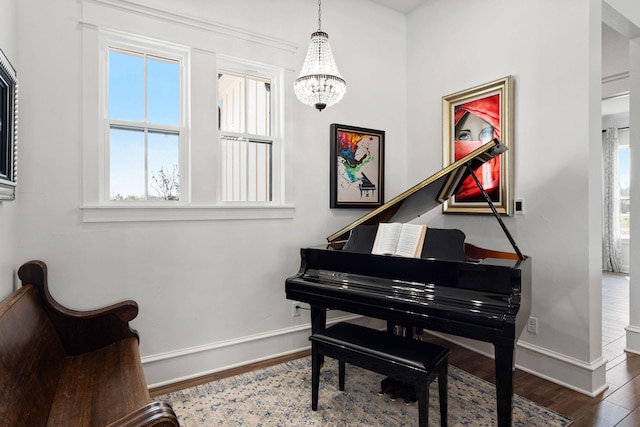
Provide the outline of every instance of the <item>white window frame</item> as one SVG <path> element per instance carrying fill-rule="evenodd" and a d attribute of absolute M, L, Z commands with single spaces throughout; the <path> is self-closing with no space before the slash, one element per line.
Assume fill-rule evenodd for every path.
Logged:
<path fill-rule="evenodd" d="M 82 24 L 82 84 L 83 88 L 82 133 L 83 183 L 81 207 L 83 222 L 112 222 L 268 219 L 293 218 L 294 206 L 285 200 L 284 105 L 284 78 L 285 68 L 226 56 L 198 47 L 201 37 L 186 37 L 183 46 L 91 24 Z M 109 153 L 105 138 L 109 128 L 105 128 L 106 106 L 106 46 L 115 42 L 121 48 L 143 45 L 162 56 L 172 52 L 178 56 L 184 55 L 183 108 L 184 132 L 180 150 L 180 201 L 154 201 L 128 202 L 111 201 L 108 189 Z M 272 129 L 276 138 L 272 155 L 273 167 L 272 187 L 273 197 L 271 202 L 221 202 L 219 163 L 221 157 L 215 107 L 217 103 L 217 74 L 219 61 L 225 65 L 238 64 L 254 72 L 257 68 L 267 71 L 272 81 Z"/>
<path fill-rule="evenodd" d="M 221 73 L 227 73 L 267 79 L 271 82 L 271 135 L 267 136 L 244 133 L 222 132 L 216 122 L 217 134 L 217 143 L 219 150 L 219 165 L 223 160 L 222 134 L 271 142 L 271 168 L 272 172 L 271 179 L 271 201 L 229 201 L 223 200 L 223 187 L 228 179 L 224 175 L 224 168 L 220 167 L 220 183 L 218 193 L 219 204 L 227 206 L 277 206 L 283 204 L 283 151 L 282 135 L 284 130 L 283 119 L 283 82 L 284 78 L 282 69 L 250 61 L 223 55 L 217 55 L 217 71 L 216 76 Z"/>
<path fill-rule="evenodd" d="M 188 129 L 185 125 L 189 117 L 188 100 L 189 50 L 183 47 L 158 42 L 134 36 L 108 32 L 103 32 L 100 43 L 101 63 L 100 90 L 102 126 L 101 130 L 104 158 L 104 165 L 100 198 L 101 205 L 120 205 L 125 204 L 134 206 L 171 205 L 188 205 L 189 184 L 188 153 Z M 178 166 L 180 181 L 180 195 L 179 200 L 166 201 L 158 200 L 116 201 L 110 199 L 110 131 L 112 126 L 123 128 L 138 129 L 146 133 L 157 130 L 178 135 Z M 108 108 L 109 54 L 112 50 L 152 56 L 178 62 L 180 66 L 179 124 L 174 126 L 151 124 L 145 121 L 138 123 L 109 118 Z"/>

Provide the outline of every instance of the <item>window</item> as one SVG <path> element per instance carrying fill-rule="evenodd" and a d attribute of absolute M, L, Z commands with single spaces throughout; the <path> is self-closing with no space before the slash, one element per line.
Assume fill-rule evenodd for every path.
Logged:
<path fill-rule="evenodd" d="M 630 233 L 630 159 L 629 136 L 628 128 L 626 129 L 620 129 L 619 135 L 618 156 L 618 168 L 620 211 L 620 233 L 622 237 L 629 237 Z"/>
<path fill-rule="evenodd" d="M 287 62 L 278 56 L 283 52 L 295 52 L 292 47 L 277 43 L 259 48 L 244 39 L 245 30 L 231 32 L 235 40 L 233 50 L 227 47 L 227 37 L 204 41 L 199 23 L 181 15 L 157 22 L 162 30 L 139 34 L 145 26 L 136 24 L 139 10 L 133 5 L 133 11 L 100 3 L 82 2 L 92 7 L 91 20 L 94 24 L 82 26 L 82 72 L 83 98 L 82 156 L 83 162 L 82 213 L 84 222 L 102 222 L 267 219 L 292 218 L 294 206 L 286 203 L 286 195 L 292 194 L 292 181 L 285 182 L 284 163 L 292 161 L 283 144 L 283 83 Z M 245 58 L 232 57 L 215 51 L 216 43 L 225 52 L 230 51 Z M 275 64 L 243 59 L 253 57 L 274 59 Z M 265 49 L 275 54 L 265 57 Z M 121 31 L 109 29 L 117 26 Z"/>
<path fill-rule="evenodd" d="M 221 155 L 221 178 L 222 186 L 221 201 L 246 202 L 269 202 L 273 200 L 273 156 L 275 140 L 272 128 L 272 78 L 229 70 L 221 70 L 218 75 L 218 115 Z"/>
<path fill-rule="evenodd" d="M 16 150 L 17 128 L 17 80 L 15 71 L 2 51 L 0 49 L 0 201 L 5 200 L 13 200 L 15 197 L 16 173 Z"/>
<path fill-rule="evenodd" d="M 181 201 L 180 178 L 185 173 L 180 166 L 180 154 L 184 139 L 182 99 L 182 58 L 142 49 L 128 49 L 111 45 L 108 49 L 107 113 L 106 124 L 108 142 L 109 166 L 108 171 L 109 201 Z"/>

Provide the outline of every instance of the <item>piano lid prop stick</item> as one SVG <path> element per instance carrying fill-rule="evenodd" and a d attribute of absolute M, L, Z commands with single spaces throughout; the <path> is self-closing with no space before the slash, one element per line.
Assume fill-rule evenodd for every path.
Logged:
<path fill-rule="evenodd" d="M 489 196 L 484 189 L 471 166 L 471 162 L 468 162 L 466 166 L 478 187 L 489 205 L 489 206 L 504 232 L 516 253 L 519 259 L 522 261 L 525 259 L 523 255 L 517 246 L 512 236 L 504 223 L 501 218 Z"/>

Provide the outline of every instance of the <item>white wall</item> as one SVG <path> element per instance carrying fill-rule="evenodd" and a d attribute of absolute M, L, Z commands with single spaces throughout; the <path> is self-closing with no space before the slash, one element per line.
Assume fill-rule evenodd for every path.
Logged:
<path fill-rule="evenodd" d="M 4 299 L 13 290 L 14 284 L 14 272 L 17 258 L 15 251 L 17 243 L 16 236 L 17 221 L 18 221 L 16 202 L 0 202 L 0 299 Z M 0 13 L 0 48 L 15 68 L 18 68 L 18 50 L 17 29 L 16 25 L 18 0 L 8 0 L 3 2 L 2 9 L 2 13 Z M 21 76 L 18 72 L 18 80 Z"/>
<path fill-rule="evenodd" d="M 80 209 L 82 191 L 81 112 L 81 10 L 76 0 L 14 2 L 18 8 L 17 36 L 10 41 L 20 53 L 21 119 L 20 183 L 18 191 L 20 217 L 0 222 L 0 236 L 15 240 L 19 255 L 0 264 L 3 287 L 18 263 L 35 257 L 49 263 L 51 291 L 60 302 L 74 308 L 91 308 L 133 297 L 142 307 L 134 325 L 141 334 L 141 351 L 149 384 L 158 384 L 282 354 L 307 346 L 308 314 L 292 319 L 289 301 L 284 299 L 284 278 L 295 273 L 299 265 L 298 247 L 324 243 L 325 237 L 364 212 L 328 209 L 329 124 L 335 122 L 387 130 L 387 199 L 441 168 L 441 96 L 510 75 L 515 75 L 515 196 L 524 198 L 526 215 L 505 219 L 522 251 L 533 258 L 533 316 L 539 317 L 539 335 L 524 333 L 516 353 L 519 366 L 591 394 L 604 387 L 604 367 L 600 352 L 600 152 L 600 2 L 575 0 L 541 2 L 432 0 L 406 17 L 365 0 L 324 0 L 323 29 L 328 32 L 339 67 L 349 86 L 343 102 L 320 113 L 299 103 L 289 88 L 286 92 L 287 133 L 295 214 L 291 220 L 212 221 L 102 224 L 82 223 Z M 256 1 L 138 0 L 138 3 L 292 42 L 300 46 L 291 63 L 302 64 L 310 33 L 317 28 L 316 2 L 295 0 Z M 430 215 L 436 225 L 463 229 L 471 242 L 491 249 L 511 249 L 493 218 Z M 291 86 L 300 66 L 287 71 L 286 82 Z M 7 205 L 0 207 L 0 218 L 8 212 Z"/>
<path fill-rule="evenodd" d="M 621 93 L 628 92 L 629 88 L 629 39 L 607 25 L 603 23 L 602 27 L 603 41 L 602 57 L 603 99 Z M 602 19 L 606 19 L 605 15 Z"/>
<path fill-rule="evenodd" d="M 533 259 L 533 288 L 532 315 L 538 318 L 538 335 L 523 332 L 516 354 L 516 363 L 521 367 L 591 394 L 605 386 L 600 344 L 600 280 L 601 222 L 600 131 L 600 2 L 575 0 L 563 2 L 551 0 L 532 2 L 500 0 L 473 2 L 462 0 L 434 0 L 408 16 L 409 119 L 408 134 L 412 155 L 409 160 L 410 180 L 423 175 L 423 171 L 436 169 L 441 163 L 441 97 L 510 75 L 515 76 L 515 197 L 525 199 L 525 215 L 504 219 L 520 248 Z M 494 217 L 447 216 L 438 219 L 445 227 L 462 229 L 470 242 L 492 249 L 511 250 Z"/>
<path fill-rule="evenodd" d="M 42 259 L 49 265 L 51 293 L 63 304 L 78 309 L 93 308 L 130 297 L 140 304 L 140 314 L 133 323 L 141 336 L 141 352 L 149 384 L 158 384 L 300 349 L 308 345 L 308 314 L 296 319 L 291 316 L 291 302 L 284 298 L 284 279 L 298 271 L 300 247 L 325 243 L 325 237 L 362 214 L 361 210 L 329 210 L 329 124 L 334 122 L 386 130 L 387 143 L 387 196 L 392 197 L 406 188 L 406 95 L 405 16 L 364 0 L 327 0 L 323 3 L 322 28 L 329 33 L 338 66 L 348 85 L 344 101 L 320 113 L 296 100 L 291 87 L 305 56 L 310 34 L 317 29 L 317 2 L 296 0 L 180 1 L 138 1 L 154 8 L 162 7 L 174 13 L 291 42 L 300 46 L 290 62 L 296 67 L 286 71 L 286 140 L 292 167 L 287 173 L 291 183 L 290 202 L 296 205 L 293 219 L 270 220 L 127 223 L 83 223 L 80 210 L 82 191 L 82 152 L 81 33 L 79 1 L 73 0 L 35 0 L 18 4 L 18 48 L 21 54 L 21 181 L 18 190 L 21 217 L 18 229 L 19 260 L 13 260 L 14 265 L 29 259 Z M 135 25 L 141 18 L 132 13 L 121 25 Z M 264 56 L 259 45 L 251 52 L 257 58 Z M 151 30 L 150 26 L 138 24 L 141 35 Z M 164 36 L 172 42 L 170 30 Z"/>

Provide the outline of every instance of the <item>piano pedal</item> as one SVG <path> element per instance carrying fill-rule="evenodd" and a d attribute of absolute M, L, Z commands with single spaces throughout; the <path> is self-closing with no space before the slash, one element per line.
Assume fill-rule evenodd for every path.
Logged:
<path fill-rule="evenodd" d="M 411 405 L 412 403 L 417 401 L 417 397 L 415 392 L 412 387 L 403 391 L 402 396 L 405 405 Z"/>
<path fill-rule="evenodd" d="M 377 393 L 381 396 L 382 396 L 386 394 L 392 394 L 394 389 L 396 386 L 396 381 L 390 378 L 385 378 L 385 379 L 381 381 L 381 390 Z"/>
<path fill-rule="evenodd" d="M 414 389 L 411 385 L 399 382 L 391 378 L 386 378 L 381 381 L 381 389 L 377 393 L 381 396 L 388 394 L 390 395 L 390 400 L 393 401 L 400 399 L 404 400 L 405 405 L 409 405 L 412 403 L 417 401 L 417 396 Z"/>

